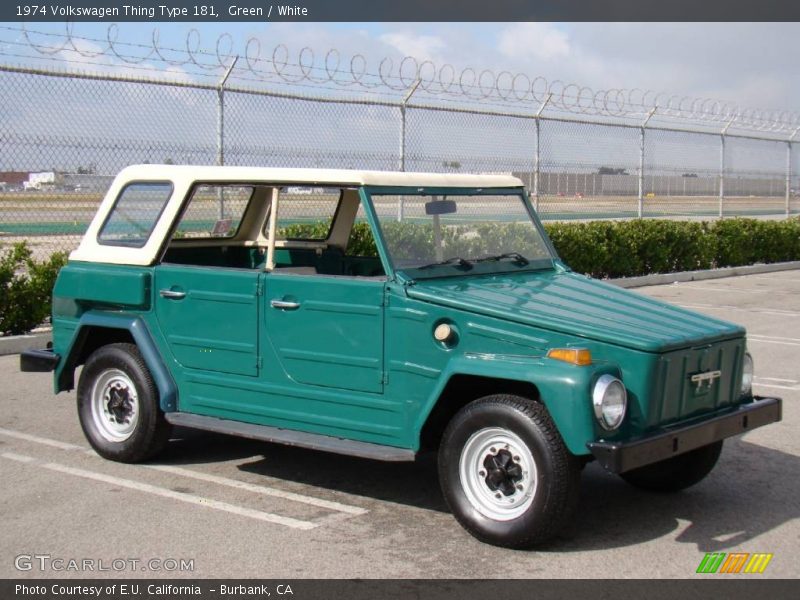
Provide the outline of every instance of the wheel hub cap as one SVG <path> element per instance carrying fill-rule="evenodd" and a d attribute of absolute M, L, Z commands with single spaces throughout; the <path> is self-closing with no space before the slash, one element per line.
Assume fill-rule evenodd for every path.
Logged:
<path fill-rule="evenodd" d="M 485 517 L 499 521 L 507 521 L 518 517 L 527 511 L 533 502 L 537 486 L 537 472 L 532 453 L 524 441 L 515 433 L 507 429 L 491 427 L 479 430 L 472 434 L 463 447 L 459 461 L 459 473 L 462 489 L 467 499 L 474 509 Z"/>
<path fill-rule="evenodd" d="M 490 490 L 495 491 L 499 491 L 506 496 L 511 496 L 517 491 L 516 484 L 522 480 L 523 472 L 519 464 L 514 461 L 512 454 L 505 448 L 494 454 L 488 454 L 483 462 L 487 474 L 485 481 Z"/>
<path fill-rule="evenodd" d="M 122 442 L 129 438 L 133 433 L 138 422 L 139 412 L 138 394 L 135 386 L 127 374 L 117 369 L 108 369 L 98 375 L 92 389 L 91 407 L 93 421 L 99 434 L 109 442 Z"/>

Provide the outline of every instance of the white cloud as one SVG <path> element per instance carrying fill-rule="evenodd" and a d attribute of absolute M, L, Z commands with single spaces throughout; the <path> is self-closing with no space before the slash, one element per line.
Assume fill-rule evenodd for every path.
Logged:
<path fill-rule="evenodd" d="M 497 37 L 498 44 L 497 48 L 503 56 L 516 60 L 521 59 L 530 59 L 549 60 L 569 56 L 571 48 L 568 35 L 550 23 L 515 23 L 502 30 Z"/>
<path fill-rule="evenodd" d="M 411 56 L 421 60 L 440 60 L 447 45 L 440 37 L 431 35 L 421 35 L 405 32 L 394 32 L 384 34 L 379 36 L 379 40 L 398 51 L 405 56 Z"/>

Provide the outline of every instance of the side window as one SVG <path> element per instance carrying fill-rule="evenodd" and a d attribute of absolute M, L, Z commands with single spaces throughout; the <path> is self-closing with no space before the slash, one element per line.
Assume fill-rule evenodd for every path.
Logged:
<path fill-rule="evenodd" d="M 320 241 L 328 238 L 333 221 L 342 196 L 341 188 L 294 186 L 286 186 L 279 189 L 278 207 L 277 239 L 313 241 Z M 269 223 L 264 233 L 268 233 Z"/>
<path fill-rule="evenodd" d="M 193 189 L 187 205 L 175 231 L 174 239 L 228 238 L 236 235 L 243 215 L 254 191 L 253 186 L 229 185 L 204 185 L 197 186 Z"/>
<path fill-rule="evenodd" d="M 365 213 L 363 206 L 359 205 L 346 249 L 346 255 L 353 257 L 373 257 L 377 258 L 379 256 L 373 234 Z"/>
<path fill-rule="evenodd" d="M 99 244 L 138 247 L 143 247 L 149 238 L 163 209 L 171 196 L 173 188 L 172 184 L 168 182 L 144 182 L 128 184 L 121 192 L 100 231 L 98 238 Z"/>

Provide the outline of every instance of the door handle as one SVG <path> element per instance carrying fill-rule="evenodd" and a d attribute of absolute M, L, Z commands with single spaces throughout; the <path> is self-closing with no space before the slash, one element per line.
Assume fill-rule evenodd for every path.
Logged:
<path fill-rule="evenodd" d="M 186 292 L 170 290 L 168 289 L 162 289 L 159 293 L 161 297 L 168 299 L 181 299 L 186 296 Z"/>
<path fill-rule="evenodd" d="M 300 307 L 300 303 L 296 302 L 273 299 L 270 303 L 271 307 L 278 309 L 287 310 L 294 310 Z"/>

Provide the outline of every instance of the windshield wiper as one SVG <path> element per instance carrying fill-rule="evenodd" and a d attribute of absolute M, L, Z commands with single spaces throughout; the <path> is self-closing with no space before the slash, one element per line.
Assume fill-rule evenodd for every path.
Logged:
<path fill-rule="evenodd" d="M 438 266 L 453 264 L 469 269 L 473 268 L 473 263 L 463 258 L 459 257 L 453 257 L 440 261 L 431 263 L 418 267 L 420 269 L 426 269 Z"/>
<path fill-rule="evenodd" d="M 522 266 L 527 266 L 530 262 L 527 258 L 519 253 L 515 252 L 504 253 L 475 259 L 474 258 L 475 262 L 497 261 L 504 259 L 513 259 L 514 261 Z"/>

